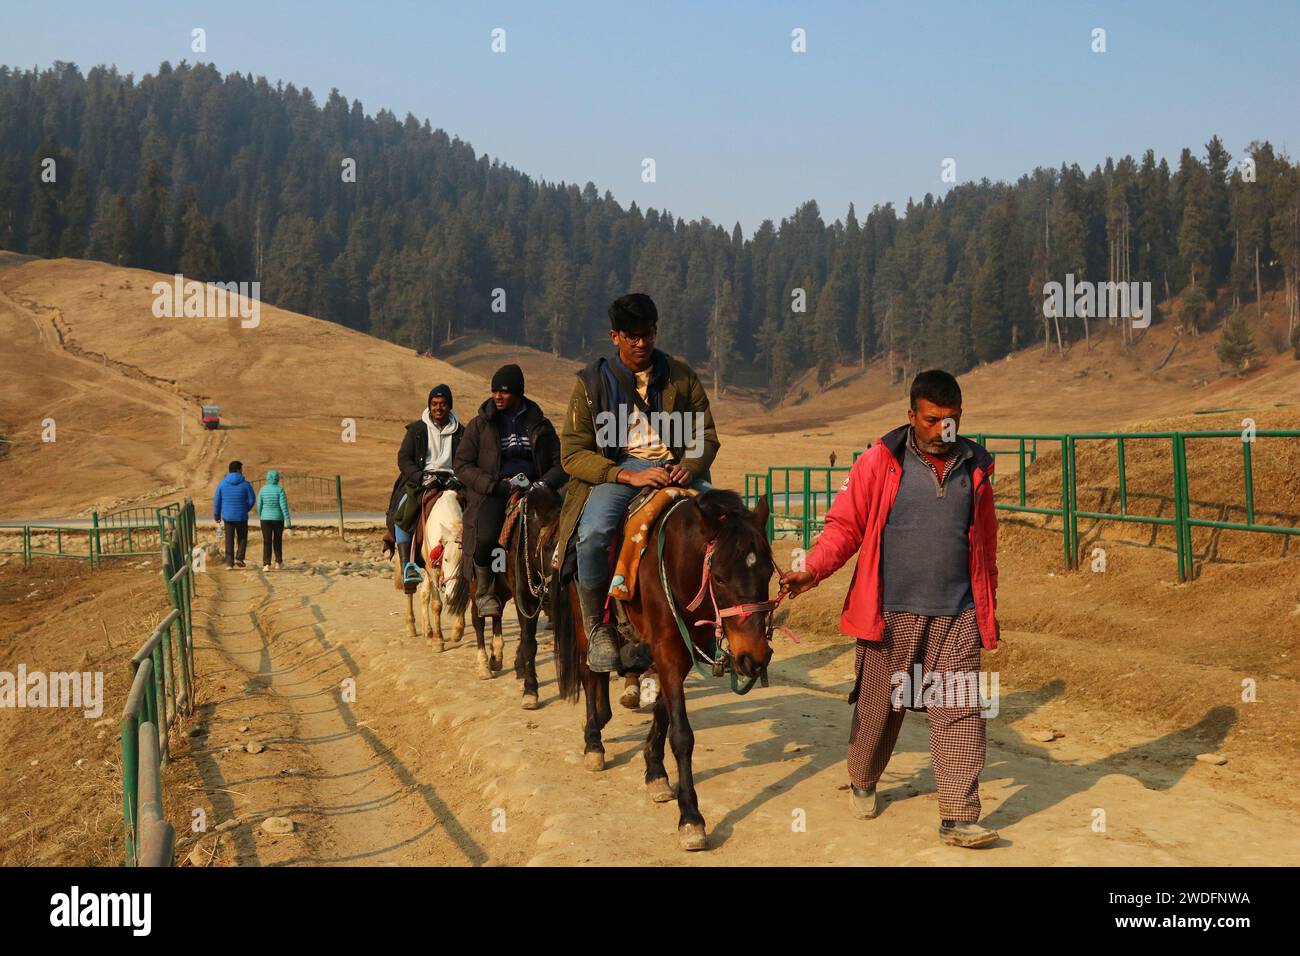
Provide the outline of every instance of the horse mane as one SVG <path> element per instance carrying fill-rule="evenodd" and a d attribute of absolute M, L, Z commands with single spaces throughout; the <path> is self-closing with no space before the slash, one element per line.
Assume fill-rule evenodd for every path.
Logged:
<path fill-rule="evenodd" d="M 755 551 L 761 554 L 767 553 L 769 548 L 765 531 L 758 526 L 751 511 L 736 492 L 725 489 L 712 489 L 695 497 L 694 501 L 704 520 L 706 527 L 715 533 L 714 550 L 728 556 L 742 552 Z"/>
<path fill-rule="evenodd" d="M 552 511 L 558 514 L 563 500 L 560 493 L 546 485 L 539 485 L 535 484 L 530 486 L 526 494 L 530 508 L 540 508 L 545 515 L 549 515 Z"/>

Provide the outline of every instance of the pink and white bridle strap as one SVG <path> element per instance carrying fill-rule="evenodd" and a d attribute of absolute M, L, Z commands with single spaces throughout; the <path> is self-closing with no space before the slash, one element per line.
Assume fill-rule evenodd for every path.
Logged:
<path fill-rule="evenodd" d="M 711 565 L 714 546 L 712 542 L 707 542 L 702 566 L 702 578 L 699 590 L 687 607 L 687 611 L 697 611 L 707 593 L 715 609 L 715 619 L 696 620 L 695 626 L 709 625 L 713 627 L 717 636 L 721 638 L 723 634 L 723 620 L 728 617 L 737 617 L 743 622 L 750 614 L 767 612 L 771 612 L 772 616 L 769 620 L 769 633 L 779 629 L 794 642 L 799 643 L 798 638 L 791 629 L 783 625 L 774 625 L 773 618 L 785 595 L 781 593 L 776 599 L 757 602 L 750 602 L 724 607 L 720 606 L 713 588 Z M 779 566 L 773 561 L 779 577 L 780 571 Z"/>

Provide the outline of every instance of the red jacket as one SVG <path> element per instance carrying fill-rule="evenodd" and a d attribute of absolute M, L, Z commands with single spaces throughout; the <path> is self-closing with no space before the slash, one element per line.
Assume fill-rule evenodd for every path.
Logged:
<path fill-rule="evenodd" d="M 805 569 L 813 574 L 817 583 L 833 574 L 857 551 L 858 557 L 841 616 L 841 632 L 855 638 L 878 641 L 884 638 L 884 625 L 880 563 L 882 531 L 899 490 L 909 425 L 890 431 L 857 459 L 826 516 L 825 529 L 806 559 Z M 999 631 L 995 615 L 998 574 L 996 561 L 997 525 L 991 482 L 994 466 L 993 456 L 978 444 L 960 437 L 972 450 L 973 519 L 968 531 L 970 579 L 979 633 L 985 649 L 997 648 Z"/>

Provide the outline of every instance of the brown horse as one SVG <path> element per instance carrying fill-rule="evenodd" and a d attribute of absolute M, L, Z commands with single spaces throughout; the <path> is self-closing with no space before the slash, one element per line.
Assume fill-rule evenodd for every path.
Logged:
<path fill-rule="evenodd" d="M 665 739 L 670 741 L 678 769 L 679 839 L 684 850 L 706 849 L 705 822 L 699 810 L 692 772 L 693 733 L 687 715 L 683 685 L 697 654 L 719 662 L 751 682 L 765 675 L 771 656 L 771 619 L 776 602 L 768 600 L 770 578 L 776 570 L 765 532 L 769 506 L 764 499 L 752 513 L 734 491 L 712 490 L 670 507 L 652 534 L 663 536 L 663 570 L 653 538 L 638 567 L 635 598 L 623 605 L 636 631 L 649 643 L 661 688 L 644 748 L 645 787 L 654 802 L 669 802 L 674 796 L 664 763 Z M 608 674 L 595 674 L 586 667 L 587 635 L 574 584 L 555 597 L 555 654 L 560 698 L 576 701 L 580 688 L 586 697 L 585 767 L 593 772 L 605 769 L 601 730 L 611 718 Z M 680 618 L 692 642 L 689 649 L 677 624 Z M 662 579 L 666 578 L 671 593 L 665 594 Z M 720 631 L 725 648 L 717 647 Z"/>
<path fill-rule="evenodd" d="M 507 540 L 504 583 L 497 577 L 497 591 L 502 607 L 513 598 L 520 631 L 520 638 L 515 659 L 515 675 L 522 683 L 522 708 L 528 710 L 538 707 L 538 683 L 536 671 L 537 640 L 536 633 L 541 611 L 550 607 L 549 594 L 552 575 L 550 553 L 556 545 L 562 497 L 547 486 L 535 484 L 529 487 L 521 499 L 520 510 Z M 485 619 L 480 616 L 473 600 L 477 587 L 471 572 L 462 593 L 470 608 L 477 641 L 478 674 L 481 679 L 490 679 L 504 667 L 504 645 L 501 617 L 492 618 L 491 654 L 485 646 Z"/>

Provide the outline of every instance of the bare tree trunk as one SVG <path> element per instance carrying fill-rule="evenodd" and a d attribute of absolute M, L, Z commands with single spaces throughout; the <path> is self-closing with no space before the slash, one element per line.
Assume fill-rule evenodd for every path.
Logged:
<path fill-rule="evenodd" d="M 1262 318 L 1262 291 L 1260 267 L 1260 254 L 1259 246 L 1256 244 L 1254 258 L 1255 266 L 1256 306 L 1257 320 Z"/>
<path fill-rule="evenodd" d="M 715 274 L 715 291 L 712 326 L 713 331 L 712 338 L 713 368 L 713 383 L 714 399 L 718 397 L 720 385 L 720 369 L 721 363 L 719 333 L 718 298 L 719 294 L 717 284 L 717 278 Z"/>

